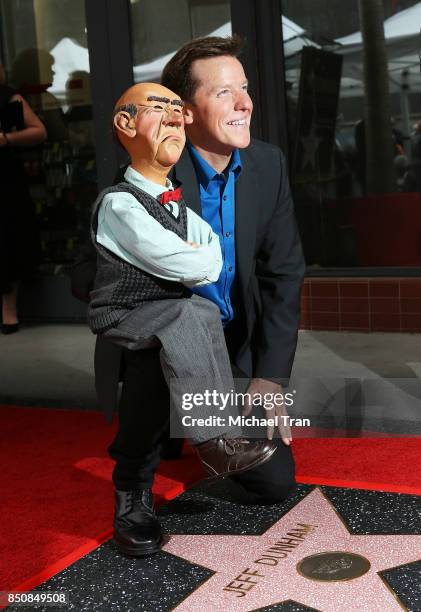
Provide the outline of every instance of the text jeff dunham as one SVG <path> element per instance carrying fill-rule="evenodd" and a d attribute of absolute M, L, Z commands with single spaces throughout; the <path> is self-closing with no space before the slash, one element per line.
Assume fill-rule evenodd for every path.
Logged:
<path fill-rule="evenodd" d="M 237 576 L 222 589 L 239 597 L 244 597 L 260 580 L 265 578 L 261 565 L 270 567 L 277 566 L 280 561 L 287 558 L 292 552 L 304 542 L 305 538 L 311 535 L 316 530 L 317 525 L 302 523 L 297 523 L 295 527 L 287 532 L 286 536 L 282 537 L 269 548 L 257 559 L 252 562 L 258 565 L 260 569 L 255 569 L 252 567 L 246 568 Z"/>

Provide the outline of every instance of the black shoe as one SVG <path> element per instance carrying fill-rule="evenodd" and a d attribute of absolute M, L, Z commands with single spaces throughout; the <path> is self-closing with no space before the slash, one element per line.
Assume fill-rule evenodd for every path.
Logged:
<path fill-rule="evenodd" d="M 162 541 L 162 534 L 160 525 L 156 517 L 153 505 L 153 498 L 151 489 L 143 490 L 121 491 L 116 490 L 115 505 L 114 532 L 114 541 L 119 550 L 126 555 L 138 557 L 154 554 L 159 551 Z"/>
<path fill-rule="evenodd" d="M 19 331 L 19 323 L 11 324 L 7 324 L 3 323 L 1 327 L 2 334 L 8 335 Z"/>

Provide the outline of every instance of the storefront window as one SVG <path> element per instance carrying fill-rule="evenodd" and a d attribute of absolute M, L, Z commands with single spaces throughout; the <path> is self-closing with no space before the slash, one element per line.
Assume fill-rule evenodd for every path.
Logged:
<path fill-rule="evenodd" d="M 379 3 L 363 3 L 353 0 L 283 0 L 282 4 L 292 185 L 301 235 L 308 267 L 315 270 L 332 267 L 421 267 L 421 80 L 419 64 L 419 25 L 421 21 L 421 2 L 406 0 Z"/>
<path fill-rule="evenodd" d="M 84 0 L 2 0 L 0 7 L 1 62 L 4 68 L 5 83 L 19 92 L 44 123 L 48 137 L 44 144 L 21 150 L 27 180 L 36 212 L 40 238 L 41 252 L 40 270 L 45 274 L 59 273 L 63 265 L 71 263 L 88 224 L 89 208 L 96 196 L 96 170 L 92 128 L 92 115 L 89 60 L 87 45 Z"/>
<path fill-rule="evenodd" d="M 186 42 L 196 37 L 212 35 L 219 36 L 231 36 L 230 9 L 230 0 L 174 0 L 131 0 L 131 23 L 134 67 L 133 65 L 134 82 L 159 81 L 163 67 L 176 51 Z"/>

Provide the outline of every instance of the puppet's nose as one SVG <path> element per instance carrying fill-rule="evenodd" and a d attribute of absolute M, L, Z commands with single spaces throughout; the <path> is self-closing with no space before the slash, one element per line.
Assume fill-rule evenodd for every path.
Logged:
<path fill-rule="evenodd" d="M 164 125 L 180 126 L 183 125 L 183 116 L 181 112 L 177 109 L 170 109 L 168 112 L 166 117 L 164 117 L 163 122 Z"/>

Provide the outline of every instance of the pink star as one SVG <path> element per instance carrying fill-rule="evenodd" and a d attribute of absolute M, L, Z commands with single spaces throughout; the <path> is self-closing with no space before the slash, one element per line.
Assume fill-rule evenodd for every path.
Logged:
<path fill-rule="evenodd" d="M 403 610 L 396 596 L 377 573 L 381 571 L 419 560 L 421 556 L 421 535 L 352 535 L 332 505 L 319 489 L 315 489 L 261 536 L 173 535 L 163 550 L 214 571 L 216 573 L 176 607 L 177 612 L 202 610 L 244 612 L 290 600 L 328 612 L 369 610 L 375 612 Z M 304 557 L 327 551 L 340 551 L 354 553 L 367 558 L 372 565 L 366 574 L 347 581 L 329 582 L 314 581 L 299 574 L 296 566 Z"/>

